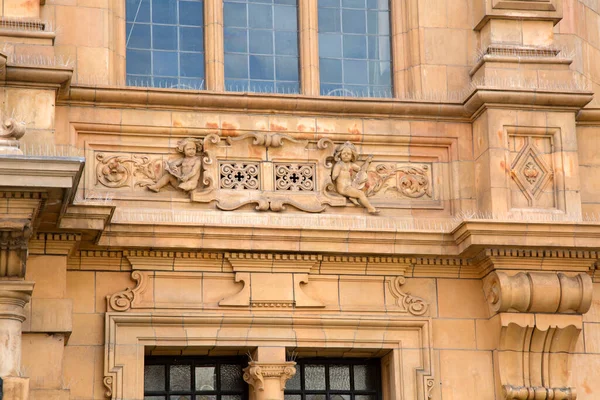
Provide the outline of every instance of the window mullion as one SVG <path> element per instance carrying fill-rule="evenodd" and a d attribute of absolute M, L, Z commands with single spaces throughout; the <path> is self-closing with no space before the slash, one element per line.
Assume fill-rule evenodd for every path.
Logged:
<path fill-rule="evenodd" d="M 223 0 L 206 0 L 204 4 L 205 30 L 204 32 L 205 48 L 205 86 L 207 90 L 218 91 L 224 91 L 224 54 L 223 11 Z"/>
<path fill-rule="evenodd" d="M 299 16 L 298 26 L 299 36 L 299 46 L 301 93 L 307 95 L 318 96 L 320 92 L 319 59 L 318 44 L 318 0 L 298 0 Z"/>

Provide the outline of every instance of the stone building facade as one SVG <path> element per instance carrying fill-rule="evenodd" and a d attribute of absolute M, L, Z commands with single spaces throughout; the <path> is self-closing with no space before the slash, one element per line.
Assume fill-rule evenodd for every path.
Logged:
<path fill-rule="evenodd" d="M 3 400 L 197 399 L 210 400 L 317 400 L 600 399 L 600 281 L 597 272 L 600 244 L 600 5 L 592 0 L 345 0 L 251 1 L 215 0 L 2 0 L 0 92 L 3 125 L 0 135 L 0 366 Z M 274 45 L 271 56 L 257 56 L 257 47 Z M 341 24 L 339 29 L 326 24 L 326 15 Z M 175 22 L 167 22 L 172 9 L 179 10 Z M 252 15 L 255 2 L 265 11 Z"/>

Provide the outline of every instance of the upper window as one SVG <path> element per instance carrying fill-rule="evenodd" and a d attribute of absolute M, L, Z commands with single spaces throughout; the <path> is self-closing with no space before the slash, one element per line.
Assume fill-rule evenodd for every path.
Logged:
<path fill-rule="evenodd" d="M 326 95 L 358 97 L 392 97 L 391 73 L 389 0 L 318 0 L 319 47 L 321 94 Z"/>
<path fill-rule="evenodd" d="M 298 29 L 297 24 L 297 0 L 224 0 L 224 35 L 225 89 L 229 91 L 242 91 L 280 93 L 299 93 Z"/>
<path fill-rule="evenodd" d="M 285 400 L 380 400 L 381 396 L 380 369 L 378 359 L 369 360 L 359 359 L 298 359 L 297 372 L 294 377 L 287 382 L 285 392 Z"/>
<path fill-rule="evenodd" d="M 221 358 L 211 357 L 196 358 L 182 357 L 177 358 L 163 357 L 147 357 L 144 372 L 144 400 L 247 400 L 247 386 L 243 379 L 243 374 L 242 370 L 247 364 L 244 359 L 235 357 L 225 357 Z"/>
<path fill-rule="evenodd" d="M 204 89 L 203 0 L 126 0 L 126 56 L 127 84 L 133 86 L 145 86 L 171 88 Z"/>

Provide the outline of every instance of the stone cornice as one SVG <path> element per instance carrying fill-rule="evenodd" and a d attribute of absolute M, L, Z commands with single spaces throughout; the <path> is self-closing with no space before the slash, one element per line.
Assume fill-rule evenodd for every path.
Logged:
<path fill-rule="evenodd" d="M 34 238 L 30 239 L 29 244 L 29 254 L 60 255 L 70 255 L 77 246 L 81 240 L 81 234 L 65 233 L 37 233 Z"/>
<path fill-rule="evenodd" d="M 120 87 L 95 87 L 79 85 L 73 85 L 66 96 L 58 101 L 62 105 L 87 105 L 128 108 L 201 110 L 212 112 L 237 111 L 246 113 L 259 112 L 275 112 L 283 114 L 296 114 L 343 115 L 396 118 L 408 118 L 471 121 L 483 106 L 490 105 L 521 109 L 525 107 L 540 109 L 576 112 L 592 100 L 593 92 L 551 90 L 520 88 L 498 88 L 476 87 L 463 101 L 451 102 L 398 99 L 359 99 L 316 96 L 265 94 L 228 92 L 190 91 L 148 88 Z"/>

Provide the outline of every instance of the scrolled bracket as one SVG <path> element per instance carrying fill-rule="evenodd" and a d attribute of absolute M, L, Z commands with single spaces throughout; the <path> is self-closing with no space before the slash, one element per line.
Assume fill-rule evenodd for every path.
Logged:
<path fill-rule="evenodd" d="M 403 291 L 402 288 L 406 281 L 405 276 L 398 276 L 393 279 L 388 281 L 389 288 L 392 294 L 395 298 L 396 304 L 404 310 L 404 311 L 416 316 L 421 316 L 427 313 L 430 305 L 422 298 Z"/>
<path fill-rule="evenodd" d="M 136 286 L 132 288 L 128 288 L 124 290 L 107 297 L 108 307 L 114 311 L 123 312 L 130 309 L 137 296 L 145 291 L 147 280 L 147 275 L 139 271 L 132 271 L 131 278 L 136 282 Z"/>

